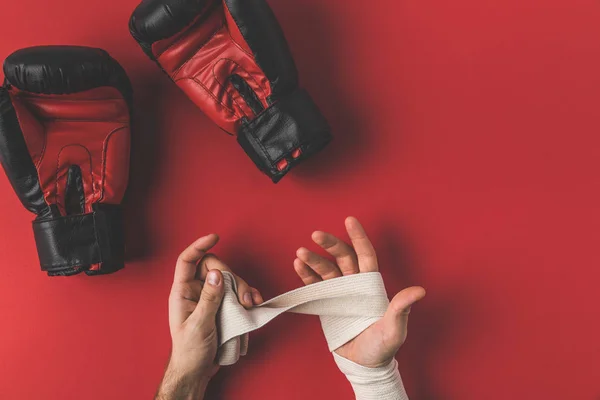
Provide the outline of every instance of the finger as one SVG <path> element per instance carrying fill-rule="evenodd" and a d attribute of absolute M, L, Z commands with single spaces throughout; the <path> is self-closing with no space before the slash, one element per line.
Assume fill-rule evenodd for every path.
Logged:
<path fill-rule="evenodd" d="M 303 261 L 298 258 L 294 259 L 294 268 L 297 274 L 302 280 L 305 285 L 308 285 L 322 281 L 321 277 L 317 274 L 307 265 Z"/>
<path fill-rule="evenodd" d="M 324 280 L 330 279 L 342 276 L 342 272 L 337 265 L 323 257 L 305 248 L 299 248 L 296 253 L 297 257 L 303 262 L 307 265 L 317 274 Z"/>
<path fill-rule="evenodd" d="M 216 315 L 223 297 L 224 293 L 223 277 L 221 272 L 217 270 L 213 270 L 208 273 L 197 306 L 188 320 L 198 325 L 199 327 L 207 329 L 214 327 Z"/>
<path fill-rule="evenodd" d="M 261 294 L 257 289 L 253 288 L 251 288 L 252 296 L 252 298 L 254 305 L 258 305 L 263 303 L 264 301 L 264 300 Z"/>
<path fill-rule="evenodd" d="M 335 258 L 337 264 L 343 275 L 348 275 L 358 273 L 359 271 L 358 261 L 356 253 L 352 247 L 343 241 L 331 234 L 320 231 L 316 231 L 311 235 L 314 242 L 325 250 Z"/>
<path fill-rule="evenodd" d="M 352 217 L 348 217 L 345 221 L 346 229 L 351 240 L 358 259 L 358 263 L 360 272 L 374 272 L 378 271 L 378 266 L 376 254 L 373 246 L 367 236 L 362 226 L 356 218 Z"/>
<path fill-rule="evenodd" d="M 233 274 L 233 271 L 220 259 L 215 254 L 211 253 L 206 253 L 199 263 L 198 273 L 197 278 L 201 280 L 206 280 L 209 271 L 214 269 L 218 270 L 222 272 L 227 271 Z"/>
<path fill-rule="evenodd" d="M 406 337 L 408 319 L 412 305 L 424 298 L 426 293 L 424 288 L 420 287 L 409 287 L 396 294 L 390 303 L 387 310 L 382 319 L 384 326 L 384 330 L 389 336 L 390 342 L 397 350 L 403 343 Z"/>
<path fill-rule="evenodd" d="M 183 283 L 193 281 L 195 278 L 198 266 L 198 262 L 203 258 L 207 251 L 213 247 L 218 242 L 219 238 L 216 234 L 210 234 L 197 240 L 182 252 L 178 258 L 175 270 L 174 283 Z"/>
<path fill-rule="evenodd" d="M 169 318 L 170 326 L 173 327 L 181 325 L 193 312 L 199 300 L 203 285 L 203 282 L 196 280 L 183 284 L 173 284 L 169 298 Z"/>
<path fill-rule="evenodd" d="M 199 270 L 200 274 L 200 279 L 206 279 L 206 277 L 211 270 L 227 271 L 233 275 L 237 288 L 238 300 L 244 307 L 248 308 L 253 306 L 252 293 L 248 284 L 241 278 L 232 272 L 230 268 L 214 254 L 207 254 L 201 261 Z"/>
<path fill-rule="evenodd" d="M 170 298 L 179 299 L 196 303 L 199 301 L 202 289 L 204 282 L 199 280 L 195 280 L 184 284 L 177 284 L 173 285 L 170 294 Z"/>

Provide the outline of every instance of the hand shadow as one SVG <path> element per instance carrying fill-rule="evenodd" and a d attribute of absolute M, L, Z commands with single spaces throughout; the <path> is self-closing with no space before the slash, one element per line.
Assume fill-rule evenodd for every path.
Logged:
<path fill-rule="evenodd" d="M 165 127 L 167 123 L 165 113 L 163 112 L 165 95 L 158 95 L 168 90 L 169 80 L 156 78 L 160 76 L 160 72 L 157 68 L 138 70 L 131 79 L 134 90 L 134 103 L 133 118 L 131 126 L 131 151 L 129 184 L 124 203 L 126 250 L 127 261 L 147 259 L 153 256 L 152 251 L 156 246 L 151 236 L 152 228 L 149 224 L 154 214 L 149 201 L 152 197 L 152 190 L 157 187 L 156 177 L 161 166 L 161 156 L 160 151 L 164 137 L 162 133 L 166 131 Z"/>
<path fill-rule="evenodd" d="M 223 367 L 210 382 L 205 397 L 208 400 L 224 399 L 231 394 L 231 388 L 245 380 L 244 376 L 250 371 L 256 376 L 256 371 L 264 371 L 266 366 L 283 365 L 284 361 L 281 355 L 277 355 L 278 346 L 290 346 L 297 343 L 297 338 L 301 337 L 306 341 L 310 340 L 318 344 L 320 338 L 322 342 L 322 350 L 319 354 L 326 354 L 327 350 L 318 319 L 315 316 L 283 314 L 272 321 L 264 328 L 255 331 L 250 334 L 248 355 L 242 357 L 235 365 Z M 260 391 L 268 393 L 268 389 L 261 387 Z M 250 400 L 259 397 L 249 396 Z"/>
<path fill-rule="evenodd" d="M 410 315 L 408 340 L 399 351 L 397 358 L 404 379 L 411 397 L 424 400 L 435 400 L 448 398 L 449 394 L 443 392 L 434 379 L 434 371 L 442 354 L 452 353 L 457 348 L 466 346 L 464 339 L 471 336 L 474 329 L 473 325 L 484 318 L 482 309 L 477 305 L 481 303 L 474 294 L 469 294 L 469 287 L 455 287 L 436 293 L 432 287 L 427 296 L 413 307 Z M 427 289 L 427 283 L 419 277 L 419 265 L 412 259 L 409 242 L 396 226 L 386 225 L 377 237 L 381 238 L 376 245 L 379 265 L 391 299 L 399 290 L 415 285 L 422 285 Z M 392 287 L 395 292 L 389 292 Z"/>
<path fill-rule="evenodd" d="M 360 164 L 361 155 L 368 151 L 368 144 L 364 139 L 365 125 L 369 116 L 350 101 L 353 91 L 348 81 L 339 73 L 347 69 L 344 64 L 349 61 L 344 55 L 348 53 L 340 47 L 340 43 L 345 43 L 345 32 L 330 22 L 337 17 L 318 2 L 294 2 L 292 6 L 286 1 L 281 0 L 270 2 L 280 23 L 283 27 L 299 71 L 300 85 L 309 92 L 329 122 L 334 137 L 332 141 L 324 150 L 304 161 L 292 171 L 288 179 L 303 181 L 311 180 L 311 184 L 318 184 L 337 177 Z M 306 29 L 310 29 L 310 35 L 306 34 Z"/>

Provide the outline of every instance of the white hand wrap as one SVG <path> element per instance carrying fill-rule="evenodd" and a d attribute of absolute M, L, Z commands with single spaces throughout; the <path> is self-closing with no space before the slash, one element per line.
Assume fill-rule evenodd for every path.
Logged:
<path fill-rule="evenodd" d="M 333 352 L 333 356 L 341 372 L 345 374 L 355 393 L 357 400 L 408 400 L 399 372 L 397 362 L 394 358 L 388 365 L 377 368 L 368 368 L 355 363 Z"/>
<path fill-rule="evenodd" d="M 333 351 L 357 336 L 383 316 L 389 304 L 381 274 L 376 272 L 355 274 L 333 279 L 302 287 L 283 294 L 249 310 L 245 309 L 238 301 L 235 280 L 229 272 L 223 272 L 225 294 L 217 318 L 217 324 L 219 335 L 219 345 L 218 364 L 229 365 L 236 363 L 248 351 L 248 333 L 261 327 L 284 312 L 319 315 L 329 350 Z M 407 399 L 397 368 L 395 360 L 388 366 L 381 368 L 369 368 L 363 367 L 334 353 L 335 361 L 351 383 L 359 400 L 375 399 L 380 400 L 402 400 Z"/>

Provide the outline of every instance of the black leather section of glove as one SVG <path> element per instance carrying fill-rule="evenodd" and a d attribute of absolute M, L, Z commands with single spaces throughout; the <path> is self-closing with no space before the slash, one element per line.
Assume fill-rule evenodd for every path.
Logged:
<path fill-rule="evenodd" d="M 106 51 L 96 48 L 76 46 L 37 46 L 21 49 L 16 51 L 6 58 L 3 67 L 6 81 L 21 90 L 43 94 L 68 94 L 92 89 L 97 87 L 110 86 L 119 90 L 131 106 L 132 90 L 130 82 L 125 72 L 118 62 L 111 57 Z"/>
<path fill-rule="evenodd" d="M 61 275 L 72 275 L 85 270 L 88 275 L 104 274 L 114 272 L 124 267 L 124 242 L 122 216 L 121 208 L 117 205 L 93 204 L 93 213 L 46 219 L 36 219 L 33 223 L 34 236 L 42 269 L 52 276 Z M 89 267 L 93 264 L 101 264 L 101 271 L 89 271 Z"/>
<path fill-rule="evenodd" d="M 100 249 L 101 261 L 101 270 L 86 270 L 85 273 L 91 276 L 109 274 L 124 268 L 125 254 L 125 240 L 122 210 L 120 206 L 105 204 L 94 204 L 93 207 L 95 219 L 94 218 L 97 233 L 98 245 Z"/>
<path fill-rule="evenodd" d="M 270 81 L 274 100 L 293 91 L 298 85 L 298 72 L 290 50 L 280 25 L 268 4 L 265 0 L 224 0 L 225 5 L 229 10 L 240 31 L 253 53 L 257 63 Z"/>
<path fill-rule="evenodd" d="M 143 0 L 136 8 L 130 17 L 129 26 L 130 33 L 138 42 L 146 54 L 152 59 L 154 59 L 151 48 L 152 44 L 157 41 L 173 36 L 182 30 L 196 18 L 202 12 L 212 5 L 217 5 L 220 1 L 210 0 Z"/>
<path fill-rule="evenodd" d="M 328 144 L 332 137 L 328 123 L 306 91 L 300 89 L 274 104 L 253 120 L 242 125 L 238 134 L 238 141 L 244 150 L 257 166 L 276 183 L 295 165 L 300 161 L 316 153 Z M 276 164 L 282 159 L 286 159 L 289 163 L 283 171 L 279 171 Z M 301 151 L 301 156 L 295 159 L 291 157 L 291 153 L 298 147 Z"/>
<path fill-rule="evenodd" d="M 10 97 L 8 93 L 5 89 L 0 87 L 0 161 L 9 180 L 20 200 L 26 209 L 43 217 L 49 215 L 50 210 L 44 199 L 36 169 L 29 152 L 14 108 Z"/>
<path fill-rule="evenodd" d="M 250 86 L 247 81 L 243 79 L 240 75 L 234 74 L 228 78 L 236 90 L 237 90 L 244 101 L 251 109 L 256 115 L 260 114 L 265 109 L 258 97 L 256 93 Z"/>

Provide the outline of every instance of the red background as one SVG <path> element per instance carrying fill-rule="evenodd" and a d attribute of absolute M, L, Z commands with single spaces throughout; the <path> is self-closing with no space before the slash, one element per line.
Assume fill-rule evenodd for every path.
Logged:
<path fill-rule="evenodd" d="M 291 265 L 297 247 L 310 244 L 310 233 L 317 228 L 343 234 L 343 217 L 357 215 L 373 239 L 390 293 L 410 284 L 421 284 L 429 290 L 426 299 L 413 309 L 409 339 L 398 355 L 402 375 L 412 399 L 598 399 L 600 395 L 599 245 L 600 215 L 600 120 L 600 2 L 588 0 L 322 1 L 270 1 L 291 44 L 304 84 L 333 125 L 335 140 L 328 149 L 275 185 L 257 171 L 234 140 L 221 132 L 148 60 L 128 33 L 127 21 L 138 1 L 23 0 L 3 3 L 0 30 L 0 58 L 21 47 L 42 44 L 76 44 L 104 47 L 125 67 L 134 83 L 136 102 L 130 189 L 126 203 L 129 262 L 125 270 L 106 277 L 49 278 L 39 271 L 30 223 L 32 216 L 22 208 L 3 173 L 0 177 L 0 264 L 0 384 L 3 399 L 151 399 L 168 357 L 167 299 L 176 255 L 198 236 L 215 231 L 223 237 L 215 252 L 269 297 L 300 285 Z M 211 387 L 212 399 L 351 399 L 351 390 L 329 356 L 316 317 L 284 316 L 251 337 L 251 354 L 233 367 L 222 369 Z"/>

